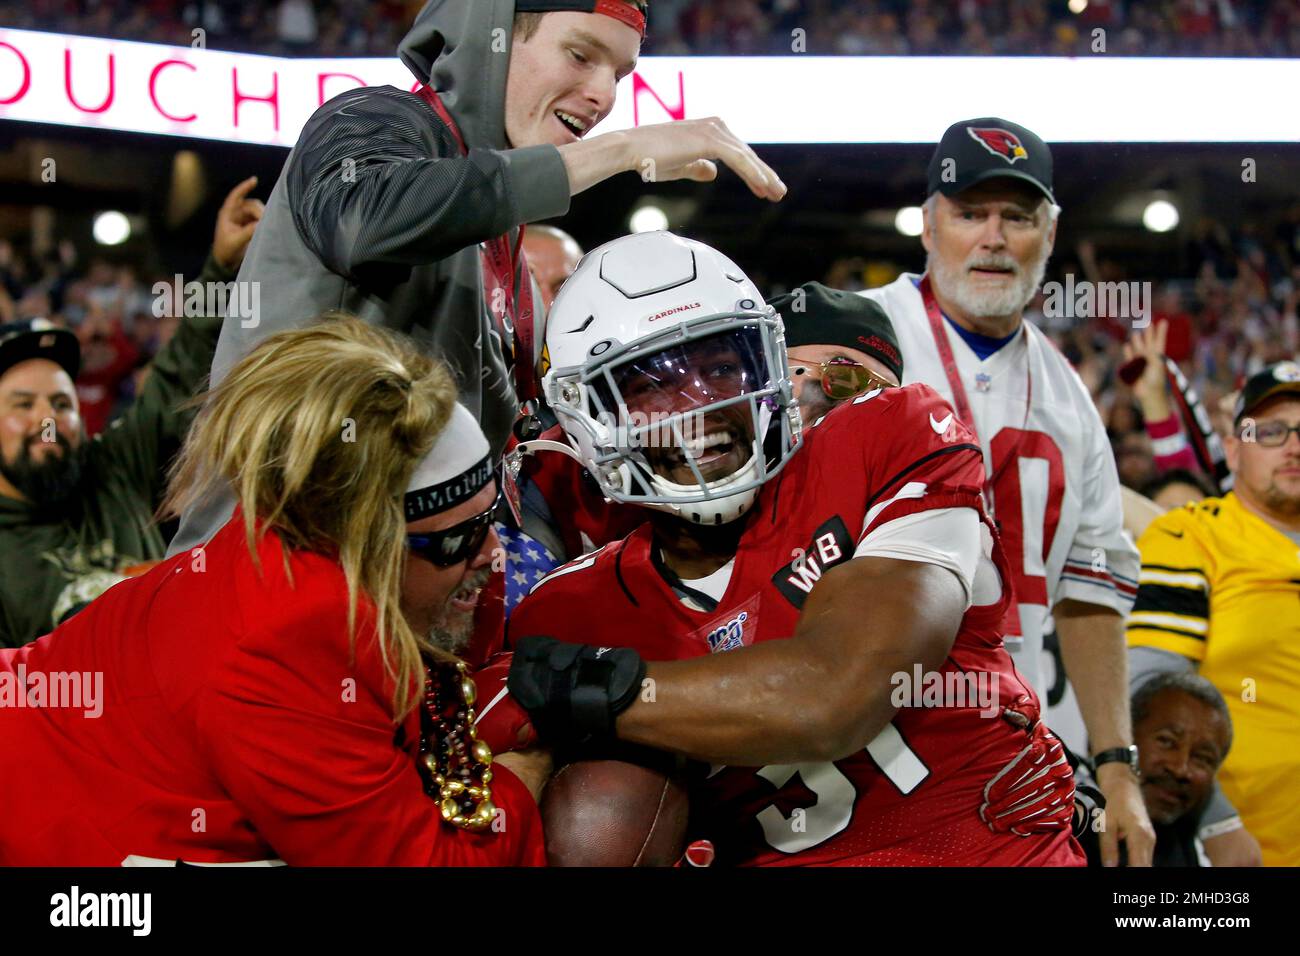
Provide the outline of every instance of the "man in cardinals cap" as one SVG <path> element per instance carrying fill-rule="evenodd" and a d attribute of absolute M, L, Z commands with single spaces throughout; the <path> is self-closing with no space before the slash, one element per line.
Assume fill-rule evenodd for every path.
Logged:
<path fill-rule="evenodd" d="M 343 92 L 321 106 L 307 122 L 267 203 L 267 212 L 238 279 L 261 284 L 261 311 L 256 323 L 232 318 L 224 326 L 210 377 L 215 384 L 261 339 L 334 308 L 412 335 L 455 368 L 461 400 L 480 420 L 495 453 L 502 453 L 523 403 L 535 398 L 542 332 L 522 242 L 523 224 L 564 215 L 572 196 L 626 170 L 650 180 L 713 180 L 719 160 L 737 173 L 758 197 L 776 201 L 786 192 L 780 178 L 716 117 L 655 124 L 601 136 L 592 132 L 614 107 L 617 84 L 634 70 L 645 31 L 646 0 L 428 0 L 397 51 L 416 81 L 409 88 L 369 87 Z M 229 490 L 219 488 L 185 514 L 171 553 L 198 545 L 225 523 L 234 502 Z"/>
<path fill-rule="evenodd" d="M 1046 697 L 1044 638 L 1054 617 L 1066 668 L 1074 687 L 1107 804 L 1102 856 L 1113 865 L 1119 860 L 1117 840 L 1125 841 L 1129 864 L 1149 865 L 1155 838 L 1138 786 L 1128 702 L 1123 622 L 1137 591 L 1137 552 L 1123 530 L 1119 484 L 1110 443 L 1085 385 L 1043 333 L 1022 318 L 1042 279 L 1056 234 L 1058 212 L 1052 192 L 1053 164 L 1048 144 L 1026 127 L 994 116 L 956 122 L 945 132 L 929 163 L 922 242 L 928 256 L 924 275 L 905 274 L 888 286 L 860 293 L 880 304 L 891 318 L 907 361 L 904 383 L 926 382 L 952 403 L 958 420 L 973 431 L 984 455 L 985 496 L 1010 560 L 1015 601 L 1002 629 L 1019 671 Z"/>
<path fill-rule="evenodd" d="M 817 422 L 836 406 L 876 387 L 895 387 L 900 384 L 904 362 L 889 317 L 877 303 L 849 292 L 829 288 L 818 282 L 808 282 L 768 302 L 782 316 L 792 384 L 805 428 Z"/>

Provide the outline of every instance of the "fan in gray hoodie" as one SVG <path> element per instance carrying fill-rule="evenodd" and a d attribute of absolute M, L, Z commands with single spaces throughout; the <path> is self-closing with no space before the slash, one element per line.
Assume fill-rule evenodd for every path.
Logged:
<path fill-rule="evenodd" d="M 425 87 L 414 93 L 388 86 L 355 89 L 327 101 L 307 122 L 272 192 L 237 281 L 257 284 L 259 309 L 252 317 L 226 317 L 210 375 L 214 386 L 261 338 L 308 322 L 328 310 L 340 310 L 409 334 L 453 367 L 463 404 L 476 414 L 496 453 L 504 449 L 522 401 L 534 395 L 541 327 L 534 328 L 533 287 L 518 240 L 521 224 L 565 214 L 571 196 L 621 171 L 636 170 L 648 178 L 712 180 L 719 159 L 738 173 L 758 196 L 776 201 L 786 192 L 781 180 L 717 119 L 679 121 L 583 139 L 613 109 L 615 84 L 634 68 L 644 27 L 642 0 L 429 0 L 399 47 L 399 56 Z M 193 548 L 210 538 L 233 512 L 233 496 L 218 484 L 204 503 L 185 514 L 169 553 Z M 515 38 L 516 14 L 535 14 Z"/>

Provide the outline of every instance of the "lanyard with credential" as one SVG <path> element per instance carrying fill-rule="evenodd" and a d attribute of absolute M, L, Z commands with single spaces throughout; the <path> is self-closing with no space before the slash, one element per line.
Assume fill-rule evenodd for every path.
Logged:
<path fill-rule="evenodd" d="M 511 250 L 507 237 L 502 235 L 483 243 L 483 261 L 487 271 L 504 297 L 504 308 L 500 315 L 489 300 L 488 307 L 496 320 L 504 348 L 510 352 L 513 362 L 517 396 L 523 402 L 531 404 L 538 394 L 533 356 L 534 338 L 534 307 L 530 277 L 522 245 L 525 227 L 520 225 L 515 248 Z M 464 156 L 469 152 L 458 126 L 436 92 L 426 85 L 418 89 L 418 95 L 430 105 L 447 126 Z M 485 290 L 488 296 L 492 296 L 492 290 Z M 517 295 L 515 282 L 519 276 Z"/>
<path fill-rule="evenodd" d="M 953 395 L 953 401 L 958 418 L 970 429 L 979 444 L 980 440 L 975 421 L 944 324 L 945 320 L 932 290 L 928 273 L 920 280 L 919 289 L 936 347 Z M 986 482 L 985 501 L 991 515 L 993 510 L 989 492 L 994 489 L 1005 470 L 1017 459 L 1021 443 L 1027 430 L 1032 398 L 1032 374 L 1027 360 L 1026 369 L 1026 389 L 1024 418 L 1016 443 L 1011 452 Z M 1028 330 L 1023 331 L 1028 337 Z"/>

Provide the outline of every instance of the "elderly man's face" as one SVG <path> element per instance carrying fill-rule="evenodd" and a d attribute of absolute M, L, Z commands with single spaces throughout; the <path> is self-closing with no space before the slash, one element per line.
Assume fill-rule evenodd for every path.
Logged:
<path fill-rule="evenodd" d="M 1167 688 L 1152 700 L 1145 718 L 1134 726 L 1134 738 L 1139 750 L 1142 792 L 1149 816 L 1155 823 L 1166 825 L 1203 806 L 1209 796 L 1216 772 L 1227 754 L 1229 743 L 1229 728 L 1222 714 L 1215 708 L 1180 690 Z"/>
<path fill-rule="evenodd" d="M 835 401 L 827 395 L 821 383 L 820 372 L 821 364 L 835 359 L 848 360 L 859 364 L 894 387 L 900 384 L 896 375 L 880 360 L 861 351 L 841 346 L 811 344 L 793 347 L 788 350 L 788 360 L 794 392 L 799 405 L 803 426 L 807 428 L 845 400 Z"/>
<path fill-rule="evenodd" d="M 1028 183 L 1001 176 L 975 185 L 950 198 L 937 193 L 933 210 L 926 203 L 922 239 L 928 254 L 927 270 L 938 296 L 955 312 L 954 319 L 974 320 L 1018 316 L 1041 283 L 1057 230 L 1046 199 Z"/>
<path fill-rule="evenodd" d="M 579 141 L 614 108 L 616 83 L 634 69 L 640 49 L 640 36 L 634 28 L 603 14 L 561 11 L 543 14 L 536 31 L 527 41 L 516 35 L 511 48 L 505 99 L 505 132 L 510 145 L 517 148 L 546 144 L 561 146 Z"/>
<path fill-rule="evenodd" d="M 1249 439 L 1250 432 L 1225 441 L 1225 450 L 1229 464 L 1235 475 L 1235 489 L 1238 494 L 1249 499 L 1252 504 L 1264 507 L 1275 514 L 1289 518 L 1300 518 L 1300 435 L 1289 433 L 1284 444 L 1276 447 L 1268 447 Z M 1283 394 L 1261 405 L 1250 418 L 1255 424 L 1256 431 L 1266 423 L 1300 426 L 1300 397 Z"/>
<path fill-rule="evenodd" d="M 406 620 L 417 635 L 428 636 L 434 644 L 453 653 L 460 653 L 472 637 L 474 615 L 481 590 L 489 580 L 493 553 L 501 546 L 494 530 L 489 531 L 480 549 L 466 561 L 443 569 L 416 553 L 408 552 L 403 578 L 401 606 Z M 488 484 L 473 498 L 447 511 L 406 524 L 407 534 L 424 534 L 448 529 L 490 509 L 497 496 L 495 484 Z"/>

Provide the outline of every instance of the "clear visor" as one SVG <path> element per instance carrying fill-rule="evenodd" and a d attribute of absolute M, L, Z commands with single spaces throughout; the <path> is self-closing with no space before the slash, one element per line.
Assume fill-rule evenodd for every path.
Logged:
<path fill-rule="evenodd" d="M 606 377 L 594 384 L 606 412 L 615 412 L 627 419 L 682 416 L 764 389 L 770 385 L 760 332 L 756 326 L 743 326 L 672 345 L 652 354 L 634 355 L 623 361 L 611 363 Z M 619 420 L 618 425 L 630 425 L 631 421 Z"/>
<path fill-rule="evenodd" d="M 633 483 L 642 486 L 650 474 L 678 486 L 694 487 L 707 497 L 713 484 L 736 474 L 756 457 L 763 458 L 762 443 L 778 403 L 779 377 L 772 374 L 771 345 L 760 324 L 735 322 L 701 335 L 671 340 L 656 350 L 653 344 L 610 361 L 591 376 L 592 417 L 605 426 L 610 442 L 600 460 L 636 463 Z M 638 489 L 641 495 L 654 494 L 648 486 Z"/>

